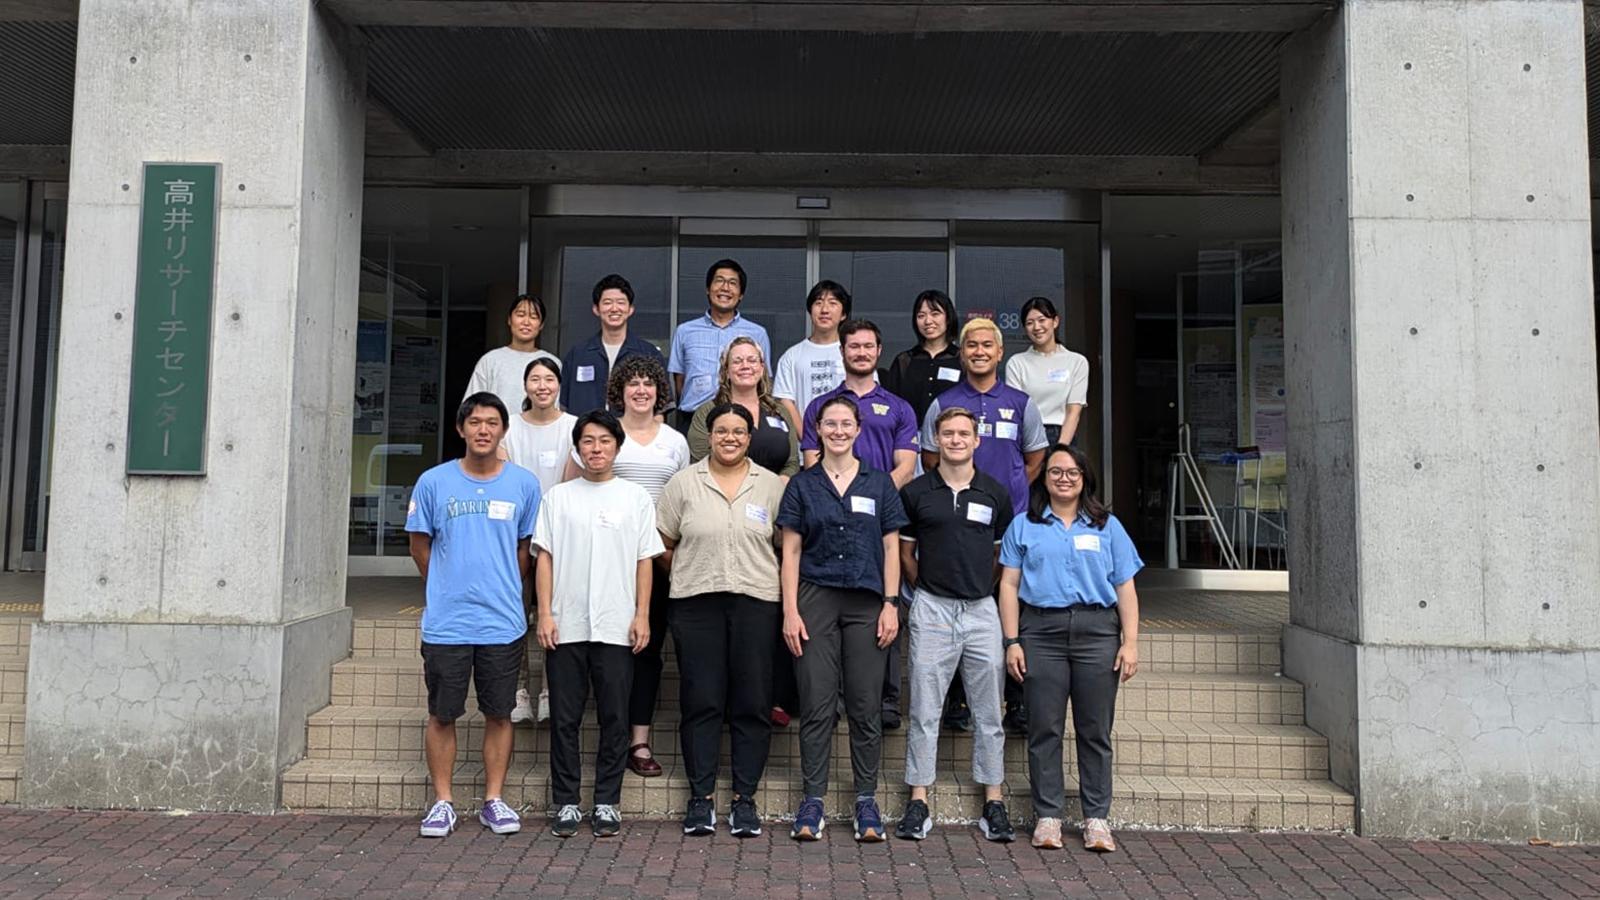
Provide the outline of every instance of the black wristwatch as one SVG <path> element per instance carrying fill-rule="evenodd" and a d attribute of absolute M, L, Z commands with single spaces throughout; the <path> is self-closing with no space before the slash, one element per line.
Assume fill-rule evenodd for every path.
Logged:
<path fill-rule="evenodd" d="M 1008 649 L 1013 646 L 1020 645 L 1020 637 L 1009 637 L 1003 639 L 1003 648 Z"/>
<path fill-rule="evenodd" d="M 900 599 L 898 595 L 885 595 L 883 602 L 886 604 L 898 604 Z"/>

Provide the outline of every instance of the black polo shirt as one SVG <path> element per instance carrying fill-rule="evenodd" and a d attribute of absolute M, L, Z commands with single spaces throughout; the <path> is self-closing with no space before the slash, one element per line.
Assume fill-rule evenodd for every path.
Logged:
<path fill-rule="evenodd" d="M 955 599 L 976 599 L 992 595 L 995 547 L 1000 543 L 1013 518 L 1011 497 L 1004 484 L 977 470 L 971 484 L 958 495 L 944 482 L 937 468 L 911 481 L 902 490 L 902 500 L 909 523 L 899 531 L 901 540 L 918 542 L 918 586 L 934 595 Z"/>
<path fill-rule="evenodd" d="M 802 539 L 799 573 L 801 580 L 832 588 L 868 590 L 881 594 L 898 592 L 898 585 L 883 589 L 883 536 L 905 526 L 907 519 L 892 478 L 862 462 L 855 478 L 842 496 L 833 489 L 830 478 L 819 463 L 791 477 L 780 504 L 776 521 L 779 527 L 798 532 Z"/>

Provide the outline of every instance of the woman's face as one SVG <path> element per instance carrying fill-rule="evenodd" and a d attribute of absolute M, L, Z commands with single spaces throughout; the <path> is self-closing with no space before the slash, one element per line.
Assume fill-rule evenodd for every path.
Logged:
<path fill-rule="evenodd" d="M 759 382 L 764 372 L 764 363 L 759 349 L 749 344 L 740 343 L 731 349 L 728 362 L 728 375 L 730 383 L 734 386 L 743 389 L 755 387 Z"/>
<path fill-rule="evenodd" d="M 1071 454 L 1064 451 L 1058 451 L 1047 456 L 1044 473 L 1047 489 L 1052 502 L 1064 503 L 1075 502 L 1081 498 L 1083 486 L 1083 471 Z"/>
<path fill-rule="evenodd" d="M 525 391 L 533 408 L 541 411 L 550 409 L 557 402 L 560 387 L 559 378 L 549 369 L 542 365 L 537 365 L 530 370 L 525 381 Z"/>
<path fill-rule="evenodd" d="M 859 431 L 859 423 L 855 415 L 845 406 L 836 404 L 827 407 L 821 411 L 818 429 L 820 439 L 825 449 L 833 453 L 842 455 L 850 453 Z"/>
<path fill-rule="evenodd" d="M 653 414 L 657 396 L 657 387 L 654 379 L 645 375 L 636 375 L 628 380 L 624 387 L 623 396 L 625 407 L 629 412 Z"/>
<path fill-rule="evenodd" d="M 1033 346 L 1040 347 L 1048 345 L 1054 338 L 1059 322 L 1059 318 L 1049 317 L 1037 310 L 1030 310 L 1023 321 L 1023 326 Z"/>
<path fill-rule="evenodd" d="M 747 453 L 750 439 L 749 428 L 743 419 L 732 413 L 725 413 L 710 424 L 710 438 L 712 453 L 718 464 L 725 466 L 735 466 L 743 461 Z"/>
<path fill-rule="evenodd" d="M 915 326 L 924 340 L 931 341 L 947 333 L 949 324 L 945 312 L 935 304 L 926 302 L 919 305 L 915 317 Z"/>
<path fill-rule="evenodd" d="M 514 338 L 520 341 L 531 341 L 538 337 L 542 330 L 542 319 L 532 303 L 523 300 L 514 306 L 508 317 L 508 325 Z"/>

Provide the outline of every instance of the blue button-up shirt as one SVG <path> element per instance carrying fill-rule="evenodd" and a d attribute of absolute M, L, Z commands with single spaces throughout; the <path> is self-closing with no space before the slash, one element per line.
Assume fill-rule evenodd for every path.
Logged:
<path fill-rule="evenodd" d="M 763 327 L 737 313 L 727 326 L 718 326 L 707 313 L 695 319 L 684 322 L 678 327 L 671 345 L 668 372 L 685 376 L 683 390 L 677 406 L 682 410 L 694 410 L 716 394 L 722 352 L 736 337 L 747 336 L 755 340 L 761 351 L 769 374 L 774 367 L 768 335 Z"/>
<path fill-rule="evenodd" d="M 571 348 L 563 358 L 560 395 L 561 410 L 579 416 L 607 406 L 607 387 L 610 365 L 600 334 L 596 334 L 589 339 Z M 641 338 L 629 334 L 617 352 L 617 362 L 633 355 L 648 355 L 665 364 L 662 354 L 654 345 Z"/>
<path fill-rule="evenodd" d="M 1115 516 L 1109 516 L 1103 529 L 1094 528 L 1081 513 L 1069 527 L 1047 506 L 1041 523 L 1032 521 L 1025 515 L 1014 518 L 1001 544 L 1000 561 L 1004 567 L 1021 570 L 1019 599 L 1034 607 L 1058 608 L 1079 605 L 1111 607 L 1116 604 L 1116 587 L 1132 579 L 1144 565 L 1130 537 Z"/>
<path fill-rule="evenodd" d="M 803 470 L 788 481 L 775 522 L 780 527 L 798 532 L 801 537 L 800 580 L 827 587 L 866 590 L 883 594 L 884 536 L 909 524 L 898 491 L 889 475 L 863 462 L 845 494 L 838 494 L 821 464 Z"/>
<path fill-rule="evenodd" d="M 853 450 L 854 455 L 865 464 L 885 472 L 891 472 L 895 466 L 894 455 L 896 451 L 916 451 L 918 447 L 915 414 L 907 402 L 876 383 L 867 394 L 858 396 L 845 385 L 818 396 L 807 407 L 803 415 L 800 446 L 803 451 L 820 451 L 821 447 L 817 425 L 822 405 L 837 396 L 844 395 L 855 401 L 860 415 L 860 428 Z"/>
<path fill-rule="evenodd" d="M 1039 410 L 1028 395 L 1017 389 L 997 381 L 990 390 L 980 392 L 967 381 L 963 380 L 939 395 L 931 404 L 924 418 L 921 441 L 924 449 L 936 450 L 934 422 L 943 409 L 960 406 L 978 417 L 977 431 L 979 440 L 974 456 L 975 467 L 1006 486 L 1012 502 L 1014 515 L 1021 515 L 1027 507 L 1029 489 L 1024 454 L 1047 448 L 1049 443 Z"/>

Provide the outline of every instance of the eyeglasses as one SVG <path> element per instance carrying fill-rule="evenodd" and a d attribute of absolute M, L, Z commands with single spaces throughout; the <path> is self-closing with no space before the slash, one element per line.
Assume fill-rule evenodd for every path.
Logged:
<path fill-rule="evenodd" d="M 720 287 L 726 287 L 741 288 L 741 280 L 736 276 L 731 277 L 727 276 L 717 276 L 712 280 L 711 285 L 713 288 Z"/>
<path fill-rule="evenodd" d="M 712 436 L 719 439 L 728 437 L 745 438 L 749 436 L 749 431 L 744 428 L 735 428 L 731 429 L 718 427 L 711 432 Z"/>
<path fill-rule="evenodd" d="M 1070 468 L 1052 467 L 1047 470 L 1047 475 L 1053 480 L 1078 481 L 1082 479 L 1084 473 L 1083 469 L 1074 467 Z"/>

